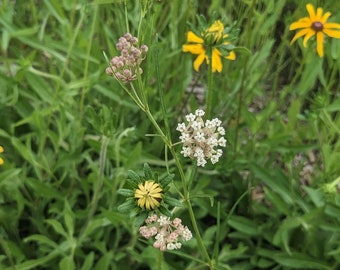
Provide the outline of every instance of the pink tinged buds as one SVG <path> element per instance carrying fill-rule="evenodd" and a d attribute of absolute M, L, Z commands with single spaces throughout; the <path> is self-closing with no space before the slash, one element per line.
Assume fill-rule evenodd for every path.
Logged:
<path fill-rule="evenodd" d="M 138 43 L 138 39 L 135 37 L 131 37 L 130 42 L 134 45 L 136 46 Z"/>
<path fill-rule="evenodd" d="M 142 53 L 145 54 L 148 52 L 148 47 L 146 45 L 142 45 L 141 48 Z"/>
<path fill-rule="evenodd" d="M 133 36 L 129 33 L 126 33 L 124 36 L 124 38 L 128 41 L 130 41 L 132 37 Z"/>
<path fill-rule="evenodd" d="M 154 236 L 155 240 L 156 240 L 153 245 L 156 248 L 160 249 L 161 251 L 172 250 L 181 248 L 182 244 L 180 241 L 184 242 L 188 241 L 192 238 L 192 234 L 188 227 L 183 225 L 181 219 L 176 218 L 171 222 L 170 218 L 162 215 L 159 218 L 155 213 L 145 220 L 146 226 L 140 227 L 139 232 L 144 238 L 149 239 Z"/>
<path fill-rule="evenodd" d="M 116 49 L 120 52 L 120 56 L 116 56 L 111 59 L 110 63 L 110 67 L 106 68 L 105 72 L 109 75 L 114 77 L 119 80 L 125 83 L 130 82 L 137 79 L 138 75 L 143 73 L 143 69 L 139 66 L 146 56 L 147 50 L 148 52 L 148 47 L 145 45 L 138 47 L 138 40 L 135 36 L 134 38 L 130 33 L 126 33 L 123 37 L 120 37 L 116 45 Z"/>

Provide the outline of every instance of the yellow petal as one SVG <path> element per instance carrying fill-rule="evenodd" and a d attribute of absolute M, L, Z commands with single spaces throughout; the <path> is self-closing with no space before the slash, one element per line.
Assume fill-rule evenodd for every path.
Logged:
<path fill-rule="evenodd" d="M 315 20 L 317 21 L 321 21 L 323 12 L 323 9 L 319 7 L 317 9 Z"/>
<path fill-rule="evenodd" d="M 214 48 L 212 52 L 212 72 L 220 72 L 222 71 L 222 67 L 221 54 L 218 50 L 219 49 Z"/>
<path fill-rule="evenodd" d="M 149 194 L 151 198 L 156 198 L 161 199 L 162 198 L 162 194 L 160 193 L 153 193 L 155 194 L 152 193 L 150 194 Z"/>
<path fill-rule="evenodd" d="M 194 64 L 194 70 L 198 72 L 200 67 L 205 59 L 206 59 L 206 57 L 205 53 L 203 53 L 199 55 L 195 60 L 193 66 Z"/>
<path fill-rule="evenodd" d="M 289 30 L 294 30 L 302 28 L 309 28 L 311 26 L 312 22 L 310 19 L 311 18 L 306 17 L 304 18 L 303 18 L 299 20 L 298 21 L 291 24 Z"/>
<path fill-rule="evenodd" d="M 150 200 L 150 207 L 154 209 L 155 208 L 159 206 L 160 204 L 157 200 L 151 197 L 149 198 Z"/>
<path fill-rule="evenodd" d="M 236 59 L 236 55 L 234 51 L 230 51 L 229 55 L 225 57 L 226 59 L 231 60 L 235 60 Z"/>
<path fill-rule="evenodd" d="M 325 23 L 324 25 L 324 29 L 332 29 L 330 28 L 340 29 L 340 24 L 338 23 Z"/>
<path fill-rule="evenodd" d="M 202 43 L 205 41 L 200 37 L 196 35 L 196 34 L 191 31 L 188 31 L 187 36 L 187 42 L 190 43 Z"/>
<path fill-rule="evenodd" d="M 137 190 L 136 188 L 136 192 L 144 193 L 145 192 L 144 188 L 145 189 L 143 184 L 139 184 Z"/>
<path fill-rule="evenodd" d="M 2 158 L 0 158 L 0 164 L 1 166 L 4 162 Z"/>
<path fill-rule="evenodd" d="M 204 53 L 204 47 L 200 44 L 186 44 L 182 46 L 183 53 L 184 52 L 188 52 L 195 55 Z"/>
<path fill-rule="evenodd" d="M 298 38 L 304 35 L 305 35 L 310 32 L 314 32 L 312 29 L 308 28 L 304 29 L 303 29 L 297 32 L 293 38 L 290 44 L 294 43 Z"/>
<path fill-rule="evenodd" d="M 303 45 L 306 49 L 307 45 L 307 42 L 311 37 L 315 35 L 315 32 L 311 30 L 309 31 L 308 32 L 305 36 L 303 41 Z"/>
<path fill-rule="evenodd" d="M 206 36 L 206 37 L 211 35 L 215 43 L 223 37 L 224 26 L 220 20 L 218 20 L 214 22 L 214 24 L 209 27 L 205 34 Z"/>
<path fill-rule="evenodd" d="M 145 199 L 146 201 L 145 197 L 138 199 L 137 203 L 140 208 L 141 206 L 141 208 L 145 206 Z"/>
<path fill-rule="evenodd" d="M 323 29 L 323 32 L 327 35 L 334 38 L 340 38 L 340 31 L 338 30 L 327 29 Z"/>
<path fill-rule="evenodd" d="M 153 187 L 153 189 L 149 192 L 152 193 L 161 193 L 162 192 L 162 188 L 159 186 L 155 187 L 157 188 Z"/>
<path fill-rule="evenodd" d="M 208 29 L 207 32 L 222 33 L 223 33 L 224 27 L 221 21 L 219 20 L 215 21 Z"/>
<path fill-rule="evenodd" d="M 151 208 L 150 198 L 149 197 L 145 199 L 145 206 L 147 210 L 150 210 Z"/>
<path fill-rule="evenodd" d="M 145 187 L 146 192 L 150 192 L 150 190 L 151 190 L 154 183 L 155 182 L 149 181 L 145 181 L 144 185 Z"/>
<path fill-rule="evenodd" d="M 140 191 L 138 188 L 135 192 L 134 197 L 136 198 L 140 198 L 144 197 L 145 193 L 146 192 Z"/>
<path fill-rule="evenodd" d="M 331 14 L 330 12 L 327 12 L 321 17 L 320 22 L 324 25 L 326 23 Z"/>
<path fill-rule="evenodd" d="M 316 20 L 316 16 L 314 6 L 312 4 L 308 4 L 307 3 L 306 8 L 309 14 L 311 20 L 314 21 Z"/>
<path fill-rule="evenodd" d="M 316 36 L 317 44 L 317 51 L 320 57 L 323 57 L 324 55 L 323 45 L 324 37 L 322 32 L 317 32 Z"/>
<path fill-rule="evenodd" d="M 2 146 L 0 146 L 0 152 L 1 154 L 4 150 Z"/>
<path fill-rule="evenodd" d="M 152 184 L 150 188 L 150 190 L 154 190 L 155 189 L 160 188 L 159 184 L 155 182 L 151 182 Z"/>

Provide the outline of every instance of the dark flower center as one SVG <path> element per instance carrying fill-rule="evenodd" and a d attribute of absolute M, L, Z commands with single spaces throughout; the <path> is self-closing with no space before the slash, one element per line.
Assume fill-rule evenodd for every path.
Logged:
<path fill-rule="evenodd" d="M 323 30 L 323 24 L 321 22 L 317 21 L 315 22 L 313 22 L 311 26 L 311 27 L 314 31 L 318 32 Z"/>

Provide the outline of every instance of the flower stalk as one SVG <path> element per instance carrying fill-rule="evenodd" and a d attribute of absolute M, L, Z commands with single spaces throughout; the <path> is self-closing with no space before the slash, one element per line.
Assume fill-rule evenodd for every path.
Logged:
<path fill-rule="evenodd" d="M 208 85 L 206 101 L 206 107 L 207 117 L 210 118 L 211 118 L 213 105 L 214 96 L 213 79 L 213 69 L 212 62 L 211 60 L 208 66 Z"/>

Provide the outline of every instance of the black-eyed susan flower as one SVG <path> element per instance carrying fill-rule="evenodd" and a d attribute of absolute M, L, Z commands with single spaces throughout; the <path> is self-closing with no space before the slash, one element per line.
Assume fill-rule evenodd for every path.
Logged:
<path fill-rule="evenodd" d="M 127 213 L 131 216 L 138 216 L 139 220 L 135 223 L 142 223 L 150 212 L 151 211 L 158 211 L 164 215 L 171 216 L 171 212 L 166 208 L 169 206 L 174 206 L 181 207 L 182 205 L 180 201 L 169 196 L 167 193 L 170 187 L 169 186 L 173 179 L 174 175 L 167 175 L 159 180 L 157 174 L 153 172 L 147 163 L 145 163 L 143 169 L 144 175 L 140 175 L 130 169 L 127 181 L 126 179 L 127 188 L 119 189 L 118 193 L 126 197 L 127 197 L 126 201 L 118 207 L 119 211 Z"/>
<path fill-rule="evenodd" d="M 3 153 L 4 151 L 3 147 L 1 145 L 0 147 L 0 153 Z M 4 161 L 0 156 L 0 164 L 1 166 L 4 162 Z"/>
<path fill-rule="evenodd" d="M 323 13 L 323 9 L 319 7 L 315 10 L 314 6 L 311 4 L 307 4 L 306 8 L 309 14 L 309 17 L 305 17 L 298 20 L 299 21 L 293 22 L 290 26 L 289 30 L 295 30 L 299 29 L 299 30 L 292 39 L 291 44 L 297 40 L 300 37 L 304 36 L 303 45 L 306 49 L 307 45 L 307 41 L 312 37 L 315 36 L 317 45 L 317 52 L 320 57 L 324 57 L 324 35 L 335 38 L 340 38 L 340 23 L 327 22 L 327 21 L 331 14 L 330 12 Z"/>
<path fill-rule="evenodd" d="M 217 20 L 208 28 L 200 34 L 200 36 L 196 34 L 192 31 L 188 31 L 187 36 L 187 44 L 184 44 L 182 48 L 183 52 L 188 52 L 194 55 L 198 55 L 194 62 L 194 70 L 197 71 L 205 60 L 208 65 L 211 59 L 212 72 L 221 72 L 223 67 L 222 62 L 222 57 L 229 60 L 235 60 L 236 56 L 235 52 L 231 51 L 226 56 L 222 55 L 221 48 L 226 45 L 230 44 L 226 39 L 228 38 L 228 34 L 224 34 L 224 26 L 220 20 Z"/>
<path fill-rule="evenodd" d="M 151 210 L 157 208 L 160 204 L 161 199 L 162 201 L 162 191 L 163 191 L 159 184 L 154 182 L 155 181 L 146 181 L 143 183 L 139 184 L 137 189 L 135 191 L 134 196 L 137 200 L 137 203 L 139 207 L 144 208 L 144 206 L 147 210 Z"/>

